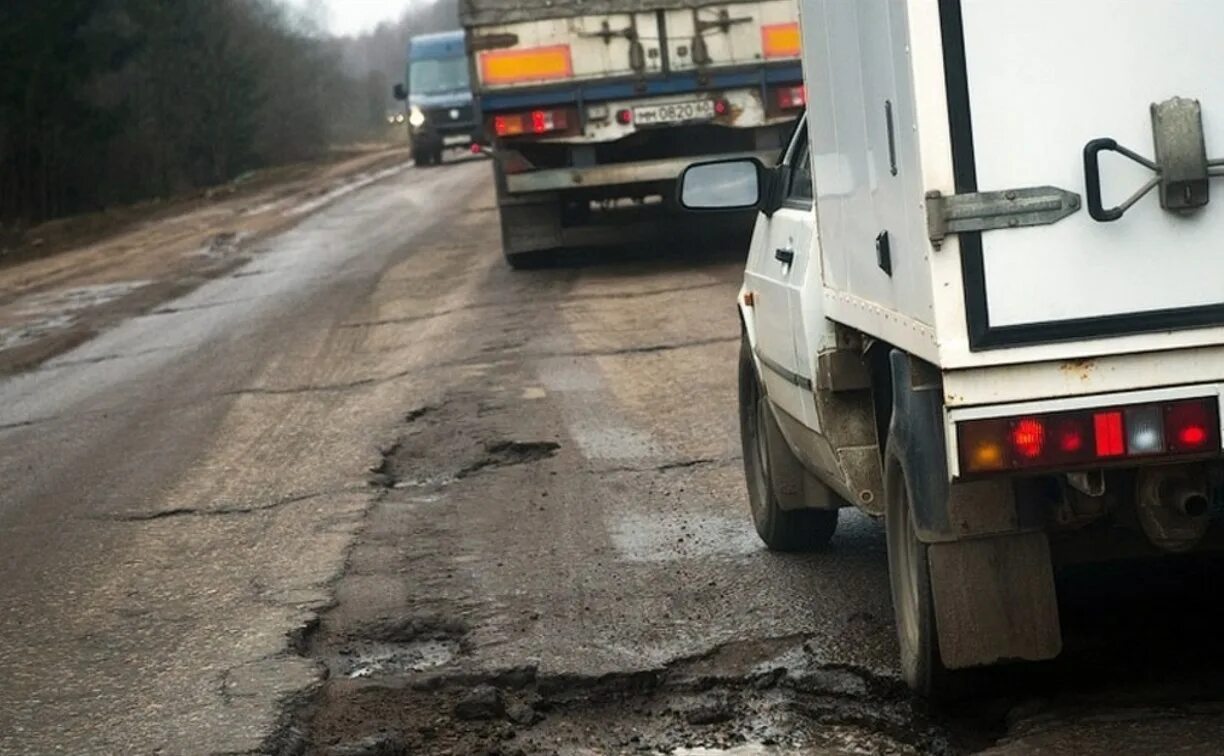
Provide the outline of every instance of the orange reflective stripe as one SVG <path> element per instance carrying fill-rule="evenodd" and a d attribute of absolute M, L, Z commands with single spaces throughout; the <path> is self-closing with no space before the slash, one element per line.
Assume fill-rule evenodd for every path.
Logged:
<path fill-rule="evenodd" d="M 790 23 L 767 25 L 762 26 L 762 47 L 765 57 L 769 58 L 792 57 L 798 57 L 801 52 L 801 39 L 799 23 Z"/>
<path fill-rule="evenodd" d="M 503 50 L 484 52 L 480 54 L 480 62 L 482 81 L 487 84 L 502 84 L 570 78 L 573 74 L 570 48 L 567 44 L 553 46 L 514 50 Z"/>

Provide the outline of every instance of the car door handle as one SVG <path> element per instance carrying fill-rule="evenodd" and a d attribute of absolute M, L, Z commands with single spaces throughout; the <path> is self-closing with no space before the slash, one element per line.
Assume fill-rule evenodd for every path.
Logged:
<path fill-rule="evenodd" d="M 787 265 L 793 264 L 795 254 L 794 250 L 789 248 L 777 248 L 774 253 L 775 259 Z"/>

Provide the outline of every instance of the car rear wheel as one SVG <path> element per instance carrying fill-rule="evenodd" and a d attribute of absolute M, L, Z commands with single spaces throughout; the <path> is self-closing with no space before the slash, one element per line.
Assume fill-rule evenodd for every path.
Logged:
<path fill-rule="evenodd" d="M 803 480 L 801 464 L 782 439 L 772 409 L 759 381 L 749 342 L 745 335 L 742 343 L 739 369 L 740 419 L 744 466 L 752 517 L 757 533 L 769 549 L 779 551 L 814 550 L 827 544 L 836 530 L 839 512 L 835 509 L 783 509 L 776 493 L 783 479 Z"/>
<path fill-rule="evenodd" d="M 940 658 L 927 548 L 917 537 L 906 476 L 896 459 L 890 462 L 886 484 L 887 505 L 885 523 L 891 590 L 903 678 L 917 693 L 935 701 L 943 698 L 949 690 L 949 673 L 943 666 Z"/>

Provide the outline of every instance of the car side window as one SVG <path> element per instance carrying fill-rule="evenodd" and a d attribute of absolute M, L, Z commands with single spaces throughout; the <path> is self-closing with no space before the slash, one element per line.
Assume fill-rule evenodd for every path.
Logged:
<path fill-rule="evenodd" d="M 798 135 L 798 140 L 790 160 L 790 182 L 786 198 L 788 202 L 811 204 L 814 196 L 809 144 L 805 127 Z"/>

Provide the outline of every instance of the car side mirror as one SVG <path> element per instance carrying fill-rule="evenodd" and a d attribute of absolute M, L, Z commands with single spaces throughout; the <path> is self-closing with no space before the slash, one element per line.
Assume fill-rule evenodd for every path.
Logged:
<path fill-rule="evenodd" d="M 405 101 L 408 97 L 408 92 L 402 83 L 396 83 L 393 88 L 393 94 L 395 99 L 399 101 Z"/>
<path fill-rule="evenodd" d="M 760 162 L 754 158 L 742 158 L 693 164 L 689 166 L 682 172 L 678 184 L 678 202 L 684 209 L 696 211 L 732 211 L 759 208 L 766 194 L 764 190 L 767 185 L 766 171 Z"/>

